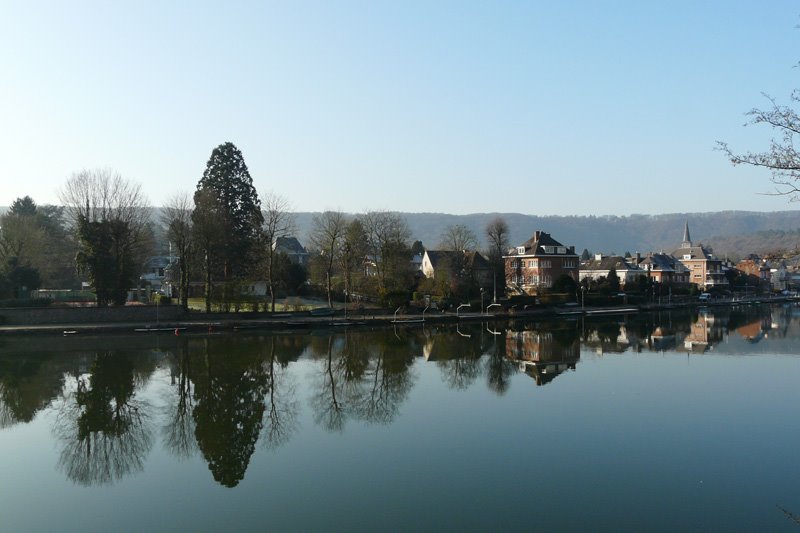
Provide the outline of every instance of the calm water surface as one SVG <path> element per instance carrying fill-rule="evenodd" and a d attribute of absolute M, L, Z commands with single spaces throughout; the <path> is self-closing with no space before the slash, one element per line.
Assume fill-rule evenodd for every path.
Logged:
<path fill-rule="evenodd" d="M 359 331 L 309 331 L 254 335 L 0 338 L 0 529 L 5 531 L 335 530 L 795 530 L 790 512 L 800 516 L 800 416 L 800 307 L 787 306 L 631 315 L 627 317 Z"/>

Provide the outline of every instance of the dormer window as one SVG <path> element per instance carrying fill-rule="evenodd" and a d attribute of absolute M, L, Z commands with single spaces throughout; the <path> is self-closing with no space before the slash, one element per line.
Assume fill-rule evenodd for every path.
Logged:
<path fill-rule="evenodd" d="M 558 254 L 562 254 L 562 255 L 566 253 L 566 248 L 564 247 L 559 247 L 558 250 Z"/>
<path fill-rule="evenodd" d="M 518 247 L 517 248 L 517 253 L 520 254 L 525 254 L 525 248 L 524 246 L 520 246 Z"/>

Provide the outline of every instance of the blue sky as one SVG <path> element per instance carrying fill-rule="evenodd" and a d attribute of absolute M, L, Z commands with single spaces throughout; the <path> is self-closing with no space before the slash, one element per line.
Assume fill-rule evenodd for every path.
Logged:
<path fill-rule="evenodd" d="M 767 104 L 762 91 L 786 103 L 798 80 L 800 6 L 795 2 L 331 2 L 0 2 L 0 162 L 0 206 L 27 194 L 40 203 L 57 203 L 57 190 L 73 171 L 106 166 L 141 184 L 154 206 L 178 191 L 193 191 L 214 146 L 229 140 L 241 148 L 258 190 L 284 195 L 298 211 L 337 209 L 352 212 L 380 209 L 420 212 L 517 212 L 542 215 L 661 213 L 738 209 L 771 211 L 795 208 L 784 199 L 758 194 L 772 190 L 765 172 L 731 165 L 714 146 L 721 139 L 740 149 L 763 149 L 772 133 L 760 127 L 743 127 L 746 110 Z"/>

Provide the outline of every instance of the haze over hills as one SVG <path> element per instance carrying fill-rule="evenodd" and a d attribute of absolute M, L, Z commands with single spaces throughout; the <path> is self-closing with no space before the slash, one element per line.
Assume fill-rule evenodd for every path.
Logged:
<path fill-rule="evenodd" d="M 428 248 L 434 249 L 438 247 L 444 227 L 461 223 L 477 234 L 481 247 L 485 246 L 484 230 L 488 222 L 497 217 L 504 217 L 510 228 L 510 245 L 522 244 L 537 230 L 546 231 L 565 245 L 574 245 L 578 254 L 585 248 L 593 252 L 614 253 L 659 251 L 673 252 L 682 242 L 684 224 L 688 220 L 692 241 L 711 246 L 718 257 L 729 256 L 734 259 L 752 253 L 763 254 L 778 250 L 800 248 L 800 210 L 768 212 L 734 211 L 648 215 L 636 214 L 628 216 L 540 216 L 515 213 L 479 213 L 464 215 L 456 215 L 441 213 L 402 213 L 408 223 L 413 240 L 420 240 Z M 296 212 L 297 237 L 307 246 L 312 223 L 313 212 Z M 0 207 L 0 215 L 6 211 L 8 207 Z"/>
<path fill-rule="evenodd" d="M 800 246 L 800 211 L 759 212 L 737 211 L 723 211 L 704 213 L 679 213 L 654 215 L 606 216 L 540 216 L 515 213 L 480 213 L 465 215 L 455 215 L 439 213 L 404 213 L 414 240 L 420 240 L 428 248 L 437 248 L 444 227 L 455 224 L 463 224 L 475 232 L 481 242 L 481 247 L 485 245 L 484 229 L 489 221 L 499 216 L 504 218 L 509 225 L 511 246 L 521 244 L 537 230 L 545 231 L 564 244 L 575 246 L 578 254 L 585 248 L 594 252 L 615 253 L 660 251 L 671 252 L 679 246 L 683 237 L 684 224 L 688 220 L 692 240 L 712 246 L 718 256 L 738 256 L 750 253 L 765 253 L 780 248 L 794 248 Z M 299 238 L 306 244 L 314 213 L 298 212 L 296 217 Z"/>

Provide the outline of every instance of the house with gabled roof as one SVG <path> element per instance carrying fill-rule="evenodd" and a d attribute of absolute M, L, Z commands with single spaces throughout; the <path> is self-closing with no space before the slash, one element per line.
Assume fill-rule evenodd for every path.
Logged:
<path fill-rule="evenodd" d="M 652 280 L 665 285 L 684 285 L 690 283 L 690 270 L 677 259 L 671 255 L 663 253 L 650 253 L 645 257 L 637 261 L 638 265 L 648 276 Z"/>
<path fill-rule="evenodd" d="M 623 257 L 614 255 L 610 256 L 605 256 L 601 254 L 596 254 L 594 258 L 582 264 L 580 268 L 579 279 L 581 281 L 585 279 L 596 280 L 602 277 L 607 278 L 613 268 L 618 276 L 620 287 L 624 287 L 628 282 L 633 282 L 641 275 L 646 275 L 646 272 L 632 261 L 630 262 Z"/>
<path fill-rule="evenodd" d="M 480 252 L 472 251 L 426 250 L 422 258 L 421 270 L 427 279 L 450 279 L 455 275 L 461 277 L 468 276 L 475 280 L 480 287 L 490 287 L 492 282 L 492 270 L 489 261 Z"/>
<path fill-rule="evenodd" d="M 570 276 L 577 284 L 579 275 L 579 258 L 575 253 L 574 246 L 566 246 L 553 238 L 550 234 L 543 231 L 536 231 L 529 240 L 511 250 L 504 256 L 506 285 L 509 291 L 524 294 L 534 295 L 551 288 L 556 280 L 563 275 Z"/>
<path fill-rule="evenodd" d="M 713 287 L 725 287 L 729 285 L 723 269 L 722 260 L 715 257 L 711 250 L 700 244 L 694 245 L 691 239 L 687 220 L 685 227 L 683 241 L 680 247 L 672 253 L 690 272 L 689 282 L 705 289 Z"/>
<path fill-rule="evenodd" d="M 309 258 L 309 254 L 305 247 L 301 244 L 297 238 L 292 236 L 286 237 L 278 237 L 273 244 L 273 250 L 276 252 L 285 254 L 289 259 L 293 263 L 305 266 L 308 264 Z"/>
<path fill-rule="evenodd" d="M 518 330 L 508 329 L 506 333 L 506 357 L 517 364 L 520 371 L 525 373 L 536 381 L 537 386 L 545 385 L 562 373 L 568 370 L 575 370 L 580 358 L 580 342 L 576 337 L 567 343 L 557 338 L 553 331 L 539 330 Z"/>
<path fill-rule="evenodd" d="M 738 262 L 734 267 L 738 271 L 747 276 L 756 283 L 769 290 L 771 283 L 771 274 L 770 267 L 767 261 L 754 254 L 751 254 Z"/>

